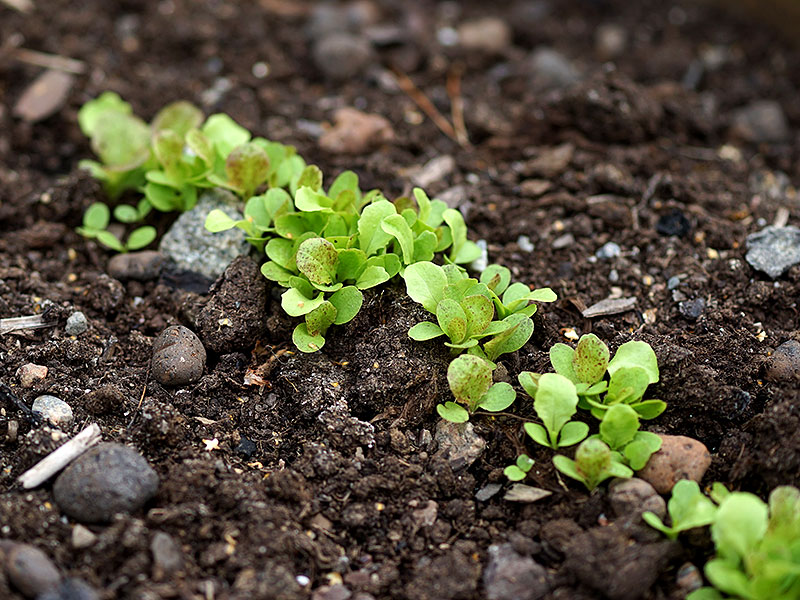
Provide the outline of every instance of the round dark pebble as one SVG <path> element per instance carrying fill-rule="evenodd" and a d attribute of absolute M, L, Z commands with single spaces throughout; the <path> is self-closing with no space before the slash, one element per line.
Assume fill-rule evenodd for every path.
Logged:
<path fill-rule="evenodd" d="M 59 571 L 47 555 L 41 550 L 29 544 L 16 544 L 8 552 L 6 558 L 6 570 L 10 581 L 24 596 L 32 598 L 56 587 L 62 579 Z"/>
<path fill-rule="evenodd" d="M 110 521 L 115 514 L 133 512 L 141 508 L 157 491 L 160 479 L 144 457 L 130 447 L 114 443 L 105 443 L 92 448 L 78 458 L 60 474 L 53 487 L 54 498 L 61 510 L 69 516 L 83 523 L 98 523 Z"/>
<path fill-rule="evenodd" d="M 681 315 L 690 320 L 695 320 L 701 316 L 704 311 L 706 305 L 704 299 L 701 297 L 680 302 L 678 308 Z"/>
<path fill-rule="evenodd" d="M 170 326 L 157 336 L 153 344 L 153 356 L 151 365 L 153 378 L 163 385 L 172 386 L 185 385 L 197 381 L 202 376 L 206 360 L 206 351 L 198 337 L 190 330 L 182 326 Z"/>
<path fill-rule="evenodd" d="M 660 217 L 656 224 L 656 231 L 660 234 L 666 236 L 673 236 L 684 237 L 691 231 L 691 223 L 681 211 L 676 209 Z"/>
<path fill-rule="evenodd" d="M 252 441 L 244 437 L 242 437 L 238 445 L 235 450 L 237 454 L 245 459 L 250 459 L 254 455 L 257 450 L 256 444 Z"/>
<path fill-rule="evenodd" d="M 113 385 L 105 385 L 87 394 L 84 398 L 84 405 L 87 411 L 94 415 L 104 415 L 112 412 L 117 408 L 123 406 L 126 400 L 125 396 L 119 388 Z"/>
<path fill-rule="evenodd" d="M 344 80 L 357 76 L 365 69 L 372 57 L 372 48 L 370 42 L 364 37 L 344 32 L 335 32 L 327 35 L 315 43 L 313 50 L 313 57 L 317 66 L 327 77 L 337 80 Z"/>
<path fill-rule="evenodd" d="M 63 580 L 59 586 L 38 596 L 35 600 L 99 600 L 99 596 L 98 592 L 83 580 L 76 578 L 69 578 Z"/>
<path fill-rule="evenodd" d="M 147 281 L 157 278 L 161 272 L 165 260 L 163 255 L 156 251 L 143 251 L 129 253 L 119 254 L 111 258 L 107 266 L 107 270 L 110 275 L 116 279 L 125 280 Z"/>

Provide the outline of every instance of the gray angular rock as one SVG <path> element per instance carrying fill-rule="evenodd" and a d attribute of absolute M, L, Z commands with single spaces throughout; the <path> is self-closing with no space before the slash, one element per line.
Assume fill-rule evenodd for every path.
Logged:
<path fill-rule="evenodd" d="M 344 80 L 360 75 L 371 61 L 372 57 L 372 47 L 368 39 L 362 36 L 345 32 L 335 32 L 324 36 L 315 43 L 313 49 L 313 58 L 316 65 L 325 76 L 335 80 Z"/>
<path fill-rule="evenodd" d="M 61 510 L 75 520 L 86 523 L 96 523 L 109 522 L 116 513 L 130 513 L 140 509 L 157 491 L 160 480 L 145 458 L 132 448 L 116 443 L 104 443 L 90 449 L 78 458 L 59 475 L 53 487 L 54 499 Z"/>
<path fill-rule="evenodd" d="M 155 533 L 150 545 L 150 549 L 153 557 L 153 575 L 155 580 L 163 579 L 164 577 L 180 571 L 183 567 L 184 561 L 183 553 L 180 546 L 171 536 L 166 533 L 160 531 Z"/>
<path fill-rule="evenodd" d="M 448 461 L 453 471 L 458 471 L 468 467 L 477 459 L 486 447 L 486 441 L 475 433 L 471 422 L 460 424 L 442 420 L 437 424 L 435 439 L 438 443 L 438 449 L 435 455 Z"/>
<path fill-rule="evenodd" d="M 706 305 L 704 298 L 700 297 L 680 302 L 678 306 L 679 312 L 686 318 L 690 320 L 695 320 L 701 316 L 705 309 Z"/>
<path fill-rule="evenodd" d="M 793 226 L 776 227 L 768 226 L 760 231 L 747 236 L 746 241 L 747 252 L 745 259 L 753 268 L 763 272 L 774 279 L 778 277 L 795 264 L 800 263 L 800 229 Z"/>
<path fill-rule="evenodd" d="M 6 559 L 6 571 L 11 582 L 24 596 L 32 598 L 44 593 L 56 587 L 61 579 L 61 574 L 47 555 L 41 550 L 29 544 L 16 544 L 8 551 Z"/>
<path fill-rule="evenodd" d="M 68 317 L 65 328 L 65 332 L 69 335 L 74 336 L 80 335 L 88 330 L 89 326 L 88 320 L 83 312 L 77 311 Z"/>
<path fill-rule="evenodd" d="M 509 543 L 498 545 L 491 545 L 488 550 L 489 554 L 489 560 L 483 575 L 484 586 L 489 600 L 536 600 L 546 595 L 549 589 L 546 570 L 531 558 L 518 554 Z"/>
<path fill-rule="evenodd" d="M 564 55 L 549 47 L 540 47 L 533 52 L 529 60 L 529 68 L 531 73 L 533 86 L 539 90 L 568 87 L 581 79 L 581 74 Z"/>
<path fill-rule="evenodd" d="M 188 328 L 181 326 L 170 326 L 157 336 L 153 344 L 153 355 L 151 363 L 151 371 L 154 379 L 163 385 L 172 386 L 180 386 L 195 382 L 202 376 L 206 360 L 206 351 L 199 338 Z"/>
<path fill-rule="evenodd" d="M 33 413 L 54 426 L 61 428 L 67 428 L 72 424 L 74 417 L 72 408 L 64 401 L 52 395 L 43 395 L 37 397 L 32 404 L 31 409 Z"/>
<path fill-rule="evenodd" d="M 777 101 L 769 100 L 758 100 L 734 111 L 732 116 L 733 132 L 748 141 L 759 143 L 782 142 L 786 141 L 790 138 L 791 132 L 786 116 L 781 106 Z"/>
<path fill-rule="evenodd" d="M 182 214 L 162 238 L 159 248 L 160 252 L 179 269 L 196 273 L 213 282 L 237 256 L 248 253 L 250 247 L 242 230 L 235 228 L 219 233 L 211 233 L 204 228 L 206 216 L 214 209 L 219 209 L 234 220 L 242 219 L 242 215 L 237 206 L 238 202 L 234 195 L 224 190 L 212 189 L 202 194 L 194 208 Z"/>
<path fill-rule="evenodd" d="M 161 272 L 165 258 L 159 251 L 146 250 L 144 251 L 118 254 L 111 258 L 108 263 L 107 268 L 108 273 L 116 279 L 125 280 L 147 281 L 157 278 Z"/>

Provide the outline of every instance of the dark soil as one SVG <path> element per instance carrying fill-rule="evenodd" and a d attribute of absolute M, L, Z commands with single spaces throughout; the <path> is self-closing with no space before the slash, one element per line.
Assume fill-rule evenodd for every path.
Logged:
<path fill-rule="evenodd" d="M 236 265 L 238 283 L 217 285 L 206 298 L 160 282 L 119 282 L 104 273 L 111 253 L 74 233 L 85 208 L 104 194 L 76 165 L 91 153 L 75 122 L 79 106 L 108 88 L 117 91 L 147 120 L 169 100 L 188 99 L 210 112 L 226 112 L 257 134 L 292 145 L 330 175 L 352 167 L 366 188 L 381 186 L 390 198 L 410 190 L 409 170 L 444 154 L 455 158 L 455 170 L 429 186 L 431 197 L 459 185 L 470 204 L 468 223 L 474 237 L 488 240 L 490 260 L 509 266 L 518 280 L 555 289 L 559 302 L 542 307 L 533 341 L 503 363 L 513 382 L 519 370 L 548 370 L 547 349 L 571 328 L 579 335 L 593 330 L 613 348 L 635 337 L 653 345 L 663 374 L 653 394 L 669 403 L 666 413 L 647 425 L 651 431 L 692 436 L 706 443 L 714 458 L 706 479 L 764 495 L 777 484 L 800 484 L 800 397 L 796 384 L 766 381 L 765 366 L 778 344 L 798 337 L 799 266 L 774 282 L 744 262 L 744 238 L 788 210 L 790 223 L 800 217 L 796 186 L 800 181 L 800 53 L 769 28 L 695 3 L 618 0 L 496 3 L 372 2 L 379 24 L 407 28 L 394 42 L 378 48 L 371 71 L 341 83 L 327 81 L 314 66 L 304 27 L 314 3 L 263 0 L 259 3 L 51 0 L 26 16 L 0 7 L 0 135 L 0 318 L 50 311 L 55 327 L 0 336 L 0 381 L 27 403 L 45 392 L 61 397 L 75 409 L 74 433 L 92 421 L 100 423 L 105 440 L 134 444 L 162 477 L 158 494 L 141 512 L 93 529 L 99 539 L 85 550 L 71 546 L 72 524 L 53 503 L 50 485 L 24 493 L 14 480 L 58 444 L 47 427 L 32 423 L 12 401 L 0 397 L 0 537 L 33 543 L 47 552 L 66 574 L 83 578 L 111 598 L 306 598 L 321 586 L 342 582 L 358 598 L 485 599 L 482 576 L 490 544 L 509 543 L 548 569 L 549 598 L 682 598 L 677 569 L 690 560 L 700 567 L 710 551 L 707 539 L 672 545 L 640 525 L 612 520 L 604 489 L 592 494 L 555 476 L 549 450 L 527 443 L 516 419 L 473 420 L 488 448 L 473 466 L 456 472 L 436 453 L 434 404 L 447 399 L 446 356 L 435 343 L 414 344 L 405 333 L 423 315 L 416 305 L 392 287 L 371 291 L 357 320 L 330 332 L 324 351 L 309 356 L 291 352 L 291 327 L 272 290 L 252 266 Z M 241 300 L 251 336 L 214 339 L 205 376 L 194 386 L 167 390 L 148 377 L 152 340 L 166 325 L 183 324 L 213 338 L 208 306 L 236 307 Z M 13 45 L 83 60 L 88 65 L 59 113 L 34 125 L 13 118 L 10 108 L 41 70 L 11 57 Z M 307 123 L 327 121 L 339 106 L 354 106 L 389 118 L 397 139 L 368 155 L 333 155 L 320 151 Z M 461 88 L 471 146 L 462 148 L 423 117 L 410 98 L 380 77 L 387 66 L 408 74 L 445 115 L 450 111 L 446 82 L 455 64 L 464 67 Z M 436 44 L 436 28 L 490 13 L 513 25 L 513 44 L 497 57 Z M 759 145 L 739 140 L 731 131 L 731 111 L 759 98 L 780 101 L 793 131 L 788 143 Z M 540 91 L 527 77 L 526 57 L 539 45 L 553 46 L 575 62 L 588 78 L 567 91 Z M 474 497 L 488 483 L 505 483 L 502 469 L 524 449 L 537 460 L 528 482 L 553 493 L 532 505 Z M 167 579 L 154 566 L 149 544 L 157 531 L 177 539 L 186 559 L 182 573 Z M 595 51 L 594 32 L 603 23 L 619 23 L 629 35 L 628 49 L 610 65 Z M 614 293 L 638 299 L 635 311 L 585 320 L 579 310 Z M 683 83 L 690 64 L 711 47 L 726 48 L 727 60 L 687 88 Z M 15 371 L 30 362 L 49 367 L 48 377 L 31 389 L 18 388 Z M 83 310 L 92 327 L 75 339 L 62 326 L 73 310 Z M 536 159 L 561 144 L 572 145 L 568 161 L 544 166 Z M 597 259 L 594 252 L 611 240 L 622 248 L 619 258 Z M 699 299 L 706 305 L 695 319 L 679 303 Z M 20 599 L 0 574 L 0 598 Z M 254 77 L 251 66 L 261 60 L 270 66 L 266 78 Z M 575 240 L 555 250 L 552 242 L 566 233 Z M 531 178 L 547 180 L 547 189 L 532 192 Z"/>

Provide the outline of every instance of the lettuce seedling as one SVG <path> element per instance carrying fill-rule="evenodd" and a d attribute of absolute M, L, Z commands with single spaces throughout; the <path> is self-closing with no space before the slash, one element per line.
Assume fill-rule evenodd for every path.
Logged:
<path fill-rule="evenodd" d="M 557 298 L 551 288 L 540 288 L 532 291 L 528 286 L 520 282 L 511 283 L 511 274 L 508 268 L 494 264 L 489 266 L 481 273 L 480 282 L 486 285 L 490 292 L 498 319 L 503 319 L 513 314 L 521 314 L 530 317 L 537 311 L 537 305 L 532 302 L 554 302 Z"/>
<path fill-rule="evenodd" d="M 534 409 L 544 425 L 536 423 L 526 423 L 523 428 L 533 440 L 542 445 L 555 449 L 576 444 L 587 436 L 590 427 L 584 423 L 570 420 L 577 410 L 578 398 L 574 384 L 567 378 L 559 374 L 550 373 L 538 376 L 529 372 L 522 372 L 519 376 L 519 382 L 530 396 L 534 398 Z"/>
<path fill-rule="evenodd" d="M 110 221 L 110 212 L 108 206 L 103 203 L 93 203 L 84 214 L 82 225 L 75 230 L 86 238 L 95 239 L 105 246 L 118 252 L 126 252 L 143 248 L 150 244 L 156 238 L 157 232 L 153 226 L 144 226 L 133 230 L 128 236 L 127 240 L 123 242 L 107 229 Z M 121 211 L 125 217 L 126 211 Z"/>
<path fill-rule="evenodd" d="M 455 402 L 450 401 L 437 406 L 437 412 L 443 419 L 457 423 L 462 423 L 469 420 L 469 416 L 479 409 L 491 412 L 500 412 L 509 407 L 515 401 L 516 393 L 510 385 L 504 382 L 492 383 L 492 365 L 487 361 L 479 357 L 471 355 L 460 355 L 451 362 L 448 368 L 447 376 L 450 389 L 454 396 Z"/>
<path fill-rule="evenodd" d="M 558 470 L 565 475 L 583 483 L 590 491 L 594 490 L 601 482 L 611 477 L 630 478 L 633 474 L 631 469 L 619 462 L 615 461 L 611 449 L 599 439 L 593 437 L 585 439 L 577 448 L 574 460 L 562 455 L 558 455 L 553 458 L 553 463 Z"/>
<path fill-rule="evenodd" d="M 517 457 L 515 465 L 505 466 L 504 473 L 510 481 L 520 481 L 524 479 L 535 463 L 536 462 L 526 454 L 522 454 Z"/>
<path fill-rule="evenodd" d="M 668 512 L 670 516 L 671 526 L 667 526 L 656 514 L 648 511 L 643 513 L 642 517 L 647 524 L 663 533 L 670 539 L 676 539 L 680 533 L 691 529 L 708 525 L 712 523 L 717 511 L 717 506 L 701 492 L 698 484 L 690 480 L 681 480 L 674 485 L 671 497 L 667 505 Z"/>
<path fill-rule="evenodd" d="M 598 437 L 614 451 L 619 453 L 619 461 L 628 464 L 633 470 L 640 470 L 646 465 L 651 455 L 659 450 L 662 444 L 661 438 L 652 432 L 639 431 L 639 415 L 631 406 L 624 404 L 615 404 L 608 408 L 604 413 L 600 424 Z"/>

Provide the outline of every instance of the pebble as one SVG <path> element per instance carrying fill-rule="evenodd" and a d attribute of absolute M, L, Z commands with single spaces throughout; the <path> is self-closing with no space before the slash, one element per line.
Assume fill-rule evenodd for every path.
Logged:
<path fill-rule="evenodd" d="M 44 420 L 48 421 L 51 425 L 64 429 L 68 428 L 73 423 L 74 417 L 72 408 L 64 401 L 52 395 L 43 395 L 37 397 L 34 401 L 31 408 L 32 412 Z"/>
<path fill-rule="evenodd" d="M 502 485 L 497 483 L 489 483 L 476 492 L 475 497 L 477 501 L 483 502 L 487 501 L 493 497 L 502 489 Z"/>
<path fill-rule="evenodd" d="M 61 575 L 57 568 L 47 555 L 41 550 L 29 544 L 16 544 L 8 551 L 6 559 L 6 570 L 10 581 L 25 597 L 33 598 L 54 588 L 60 583 Z"/>
<path fill-rule="evenodd" d="M 104 415 L 109 413 L 120 407 L 123 407 L 126 401 L 126 397 L 118 387 L 110 384 L 101 387 L 88 393 L 83 399 L 83 405 L 90 414 L 97 415 Z"/>
<path fill-rule="evenodd" d="M 212 282 L 217 279 L 237 256 L 248 253 L 250 249 L 245 232 L 237 228 L 217 233 L 208 232 L 204 227 L 206 216 L 214 209 L 219 209 L 234 220 L 242 219 L 242 215 L 237 207 L 240 203 L 232 193 L 218 189 L 212 189 L 202 194 L 194 208 L 181 214 L 162 238 L 159 249 L 165 259 L 181 270 L 195 273 Z"/>
<path fill-rule="evenodd" d="M 504 500 L 515 502 L 529 503 L 538 501 L 552 494 L 550 491 L 524 484 L 516 483 L 511 486 L 504 496 Z"/>
<path fill-rule="evenodd" d="M 682 565 L 676 573 L 675 582 L 677 586 L 681 591 L 684 598 L 692 592 L 702 587 L 703 583 L 703 577 L 698 568 L 691 563 L 687 562 Z"/>
<path fill-rule="evenodd" d="M 540 90 L 566 88 L 577 82 L 581 79 L 581 74 L 564 55 L 549 47 L 540 47 L 534 51 L 529 59 L 529 66 L 532 78 L 532 84 L 534 88 Z"/>
<path fill-rule="evenodd" d="M 423 165 L 412 169 L 409 174 L 412 181 L 418 187 L 425 189 L 449 176 L 456 169 L 456 162 L 452 155 L 440 155 L 430 160 Z"/>
<path fill-rule="evenodd" d="M 76 524 L 73 528 L 71 534 L 71 544 L 74 549 L 83 549 L 92 546 L 97 540 L 97 535 L 86 527 L 80 524 Z"/>
<path fill-rule="evenodd" d="M 691 230 L 691 223 L 681 210 L 676 209 L 666 214 L 660 216 L 655 226 L 657 232 L 664 236 L 670 236 L 685 237 Z"/>
<path fill-rule="evenodd" d="M 235 450 L 236 454 L 247 460 L 251 459 L 257 450 L 257 446 L 254 442 L 247 438 L 242 437 L 240 441 Z"/>
<path fill-rule="evenodd" d="M 86 523 L 109 522 L 116 513 L 130 513 L 138 510 L 157 493 L 159 482 L 158 476 L 145 459 L 135 449 L 116 443 L 103 443 L 90 449 L 80 456 L 58 476 L 53 487 L 54 498 L 61 510 L 75 520 Z"/>
<path fill-rule="evenodd" d="M 747 236 L 746 241 L 747 252 L 745 259 L 755 269 L 763 272 L 774 279 L 778 277 L 794 265 L 800 263 L 800 229 L 794 226 L 777 227 L 773 226 L 768 226 L 760 231 Z"/>
<path fill-rule="evenodd" d="M 16 372 L 16 376 L 20 382 L 20 386 L 24 388 L 30 388 L 37 382 L 45 379 L 48 373 L 48 368 L 45 366 L 39 365 L 32 363 L 28 363 L 18 368 Z"/>
<path fill-rule="evenodd" d="M 491 545 L 488 549 L 489 559 L 483 575 L 483 580 L 488 600 L 536 600 L 546 595 L 550 588 L 545 568 L 535 562 L 532 558 L 518 554 L 510 543 L 506 543 L 498 545 Z"/>
<path fill-rule="evenodd" d="M 153 556 L 153 579 L 160 580 L 181 570 L 184 565 L 184 558 L 182 550 L 180 546 L 169 534 L 160 531 L 155 533 L 151 542 L 150 549 Z"/>
<path fill-rule="evenodd" d="M 630 515 L 640 515 L 644 512 L 649 511 L 654 513 L 663 519 L 666 514 L 666 503 L 651 484 L 639 478 L 634 477 L 629 479 L 616 479 L 609 485 L 609 500 L 612 508 L 617 517 L 622 517 Z"/>
<path fill-rule="evenodd" d="M 777 101 L 767 100 L 758 100 L 734 111 L 732 115 L 732 129 L 734 134 L 748 141 L 756 143 L 785 142 L 790 138 L 791 133 L 786 116 L 781 106 Z"/>
<path fill-rule="evenodd" d="M 88 330 L 89 326 L 88 321 L 84 313 L 80 311 L 76 311 L 67 320 L 65 328 L 66 335 L 75 336 L 80 335 Z"/>
<path fill-rule="evenodd" d="M 551 246 L 553 249 L 558 250 L 566 248 L 573 245 L 575 242 L 575 236 L 571 233 L 565 233 L 556 238 L 552 241 Z"/>
<path fill-rule="evenodd" d="M 621 252 L 621 248 L 617 243 L 613 242 L 608 242 L 597 250 L 595 254 L 598 258 L 603 259 L 612 259 L 620 256 Z"/>
<path fill-rule="evenodd" d="M 535 198 L 540 196 L 550 190 L 552 186 L 551 182 L 545 179 L 528 179 L 521 181 L 519 186 L 521 194 L 526 197 Z"/>
<path fill-rule="evenodd" d="M 165 259 L 160 252 L 152 250 L 145 250 L 143 251 L 119 254 L 116 255 L 109 260 L 107 267 L 108 274 L 118 280 L 126 280 L 147 281 L 155 279 L 160 275 Z"/>
<path fill-rule="evenodd" d="M 659 494 L 668 494 L 676 482 L 685 479 L 693 480 L 699 483 L 711 463 L 711 456 L 705 445 L 698 441 L 688 437 L 659 434 L 662 441 L 662 446 L 660 450 L 652 455 L 645 468 L 638 472 L 638 476 L 651 484 Z"/>
<path fill-rule="evenodd" d="M 574 144 L 568 143 L 554 147 L 543 149 L 536 158 L 525 163 L 522 168 L 524 176 L 534 176 L 549 179 L 553 179 L 565 171 L 573 157 L 575 149 Z"/>
<path fill-rule="evenodd" d="M 467 50 L 475 50 L 491 54 L 500 54 L 512 44 L 512 31 L 508 24 L 502 19 L 495 17 L 486 17 L 463 22 L 457 29 L 459 45 Z"/>
<path fill-rule="evenodd" d="M 796 382 L 800 382 L 800 342 L 794 340 L 790 340 L 783 343 L 777 347 L 767 362 L 765 375 L 766 379 L 776 382 L 784 381 L 788 382 L 792 381 Z"/>
<path fill-rule="evenodd" d="M 87 583 L 81 579 L 77 578 L 66 578 L 57 587 L 38 596 L 35 600 L 100 600 L 98 592 Z"/>
<path fill-rule="evenodd" d="M 314 600 L 348 600 L 352 597 L 352 593 L 348 588 L 341 584 L 335 584 L 333 585 L 326 585 L 316 589 L 312 594 L 311 599 Z"/>
<path fill-rule="evenodd" d="M 595 31 L 595 48 L 597 53 L 602 60 L 607 60 L 615 58 L 623 54 L 628 44 L 628 33 L 626 28 L 617 24 L 608 23 L 598 26 Z"/>
<path fill-rule="evenodd" d="M 334 154 L 362 154 L 384 143 L 390 142 L 395 139 L 395 134 L 389 121 L 380 115 L 374 114 L 367 114 L 350 107 L 345 107 L 336 111 L 334 118 L 334 126 L 325 132 L 320 138 L 318 143 L 321 149 Z"/>
<path fill-rule="evenodd" d="M 315 43 L 313 49 L 313 58 L 316 65 L 325 76 L 331 79 L 341 81 L 356 77 L 362 74 L 373 58 L 372 46 L 368 39 L 360 35 L 344 32 L 335 32 L 324 36 Z"/>
<path fill-rule="evenodd" d="M 179 325 L 168 327 L 157 336 L 153 343 L 152 374 L 156 381 L 163 385 L 170 386 L 181 386 L 196 382 L 202 376 L 206 361 L 206 352 L 199 338 L 188 328 Z"/>
<path fill-rule="evenodd" d="M 467 468 L 481 455 L 486 446 L 485 440 L 475 433 L 471 422 L 460 424 L 442 420 L 436 425 L 435 440 L 438 444 L 438 449 L 434 456 L 447 460 L 454 472 Z"/>
<path fill-rule="evenodd" d="M 535 247 L 528 236 L 524 235 L 520 235 L 517 239 L 517 244 L 520 249 L 525 252 L 532 252 Z"/>
<path fill-rule="evenodd" d="M 678 276 L 671 276 L 667 281 L 667 286 L 668 290 L 674 290 L 679 286 L 681 282 L 681 278 Z"/>
<path fill-rule="evenodd" d="M 431 527 L 435 522 L 438 515 L 438 505 L 434 500 L 429 500 L 424 507 L 411 511 L 411 518 L 417 528 Z"/>
<path fill-rule="evenodd" d="M 13 111 L 14 115 L 28 122 L 36 122 L 44 119 L 56 113 L 66 102 L 75 79 L 73 75 L 60 70 L 49 69 L 43 73 L 27 87 L 14 106 Z"/>
<path fill-rule="evenodd" d="M 704 298 L 700 297 L 680 302 L 678 306 L 678 309 L 681 315 L 690 320 L 695 320 L 701 316 L 705 309 L 706 305 Z"/>

